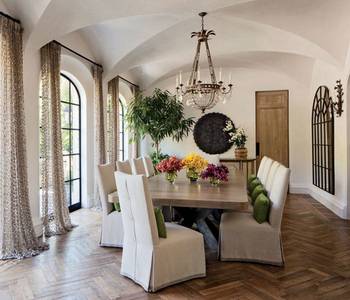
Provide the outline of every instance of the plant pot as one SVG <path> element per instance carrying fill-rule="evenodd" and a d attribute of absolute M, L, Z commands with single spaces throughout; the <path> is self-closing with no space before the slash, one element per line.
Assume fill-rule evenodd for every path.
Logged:
<path fill-rule="evenodd" d="M 214 177 L 210 177 L 210 179 L 209 180 L 211 185 L 214 186 L 218 186 L 220 182 L 220 180 L 218 178 Z"/>
<path fill-rule="evenodd" d="M 248 155 L 248 151 L 247 148 L 237 148 L 233 151 L 235 151 L 235 158 L 238 159 L 246 159 Z"/>
<path fill-rule="evenodd" d="M 197 181 L 199 177 L 198 171 L 197 173 L 196 171 L 192 169 L 188 169 L 186 173 L 187 178 L 190 179 L 191 182 L 197 182 Z"/>
<path fill-rule="evenodd" d="M 171 184 L 175 184 L 174 183 L 177 177 L 177 173 L 175 172 L 168 172 L 170 173 L 166 173 L 166 180 L 168 180 Z"/>

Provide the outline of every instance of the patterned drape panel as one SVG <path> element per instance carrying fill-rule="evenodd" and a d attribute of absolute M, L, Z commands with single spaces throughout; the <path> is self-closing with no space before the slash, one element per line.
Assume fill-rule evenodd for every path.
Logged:
<path fill-rule="evenodd" d="M 42 91 L 41 114 L 41 153 L 42 161 L 41 165 L 42 209 L 43 222 L 46 236 L 59 234 L 63 234 L 72 229 L 64 186 L 61 127 L 60 86 L 60 61 L 61 47 L 56 43 L 52 42 L 41 48 L 41 77 Z"/>
<path fill-rule="evenodd" d="M 108 82 L 108 121 L 107 126 L 108 126 L 107 130 L 108 134 L 108 150 L 107 152 L 108 156 L 107 158 L 109 163 L 116 162 L 119 158 L 119 143 L 120 145 L 119 136 L 119 80 L 118 76 Z"/>
<path fill-rule="evenodd" d="M 102 73 L 103 71 L 101 67 L 94 65 L 92 69 L 93 76 L 94 80 L 94 102 L 95 140 L 95 192 L 94 203 L 90 206 L 100 208 L 101 206 L 98 190 L 97 180 L 97 166 L 100 164 L 105 164 L 106 162 L 105 132 L 104 127 L 104 108 L 103 103 L 102 80 Z"/>
<path fill-rule="evenodd" d="M 30 209 L 28 191 L 25 127 L 23 88 L 23 63 L 22 40 L 22 31 L 20 25 L 0 15 L 0 259 L 21 258 L 33 256 L 38 254 L 47 247 L 38 240 L 34 231 Z"/>

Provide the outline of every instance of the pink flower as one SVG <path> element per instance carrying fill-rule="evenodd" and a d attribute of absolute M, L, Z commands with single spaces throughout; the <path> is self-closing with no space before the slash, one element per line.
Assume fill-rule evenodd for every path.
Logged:
<path fill-rule="evenodd" d="M 208 164 L 207 168 L 201 173 L 201 178 L 204 179 L 211 178 L 215 178 L 221 181 L 228 181 L 228 176 L 229 172 L 228 168 L 224 165 L 222 165 Z"/>
<path fill-rule="evenodd" d="M 183 167 L 182 161 L 174 156 L 172 156 L 168 158 L 163 160 L 157 164 L 156 169 L 160 172 L 164 173 L 164 172 L 168 173 L 172 172 L 176 172 L 180 171 Z"/>

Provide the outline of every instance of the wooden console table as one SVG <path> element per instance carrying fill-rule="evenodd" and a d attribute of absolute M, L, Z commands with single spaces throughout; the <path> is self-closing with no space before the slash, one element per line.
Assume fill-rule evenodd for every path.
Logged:
<path fill-rule="evenodd" d="M 220 162 L 225 163 L 238 163 L 239 165 L 239 170 L 243 171 L 242 170 L 244 169 L 244 165 L 245 163 L 246 178 L 248 179 L 249 174 L 256 174 L 256 157 L 248 157 L 246 158 L 236 158 L 224 159 L 220 159 Z M 249 169 L 250 169 L 250 173 L 249 173 Z"/>

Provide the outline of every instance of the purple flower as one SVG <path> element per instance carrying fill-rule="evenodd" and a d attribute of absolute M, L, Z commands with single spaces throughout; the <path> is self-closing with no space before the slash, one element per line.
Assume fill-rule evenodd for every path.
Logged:
<path fill-rule="evenodd" d="M 211 178 L 215 178 L 221 181 L 228 181 L 228 176 L 229 172 L 228 168 L 224 165 L 222 165 L 208 164 L 207 168 L 201 173 L 201 178 L 204 179 Z"/>

